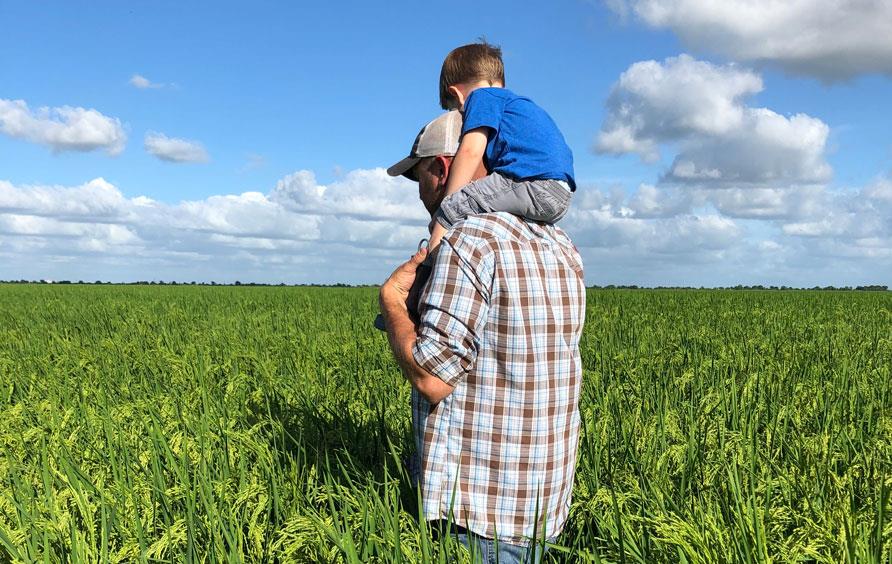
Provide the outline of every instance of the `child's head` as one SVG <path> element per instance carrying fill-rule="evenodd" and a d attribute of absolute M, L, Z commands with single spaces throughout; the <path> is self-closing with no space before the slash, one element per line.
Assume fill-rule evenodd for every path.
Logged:
<path fill-rule="evenodd" d="M 469 86 L 482 83 L 486 85 L 503 87 L 505 82 L 504 69 L 500 48 L 482 41 L 456 48 L 448 54 L 441 68 L 439 89 L 440 93 L 440 104 L 443 109 L 458 109 L 462 103 L 450 89 L 460 85 Z"/>

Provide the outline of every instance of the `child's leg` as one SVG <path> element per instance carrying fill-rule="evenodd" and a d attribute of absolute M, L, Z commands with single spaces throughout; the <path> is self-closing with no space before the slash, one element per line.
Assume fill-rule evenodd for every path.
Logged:
<path fill-rule="evenodd" d="M 567 183 L 554 180 L 535 180 L 526 182 L 526 192 L 533 203 L 533 207 L 536 211 L 534 215 L 519 214 L 535 221 L 540 221 L 550 224 L 556 223 L 568 213 L 572 195 L 571 189 Z"/>
<path fill-rule="evenodd" d="M 430 250 L 437 248 L 441 240 L 447 231 L 447 228 L 437 221 L 433 221 L 431 225 L 430 236 L 428 246 Z"/>
<path fill-rule="evenodd" d="M 445 197 L 435 216 L 436 224 L 431 237 L 432 248 L 436 231 L 441 237 L 452 224 L 474 214 L 494 212 L 508 212 L 535 221 L 554 223 L 563 217 L 569 208 L 571 193 L 563 184 L 553 180 L 514 181 L 495 172 L 463 187 L 457 193 Z"/>

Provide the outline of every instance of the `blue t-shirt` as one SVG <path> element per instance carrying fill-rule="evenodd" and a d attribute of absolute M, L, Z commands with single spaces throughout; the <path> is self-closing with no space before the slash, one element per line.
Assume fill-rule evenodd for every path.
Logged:
<path fill-rule="evenodd" d="M 516 180 L 548 179 L 566 181 L 575 192 L 572 153 L 555 123 L 547 113 L 528 98 L 519 96 L 504 88 L 488 87 L 476 89 L 469 95 L 464 104 L 462 133 L 481 127 L 489 128 L 485 155 L 485 162 L 488 170 Z"/>

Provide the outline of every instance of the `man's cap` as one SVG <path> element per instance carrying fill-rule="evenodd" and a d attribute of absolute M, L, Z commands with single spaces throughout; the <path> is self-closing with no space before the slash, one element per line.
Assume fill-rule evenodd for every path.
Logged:
<path fill-rule="evenodd" d="M 423 158 L 442 155 L 453 156 L 457 151 L 461 135 L 462 119 L 459 110 L 452 110 L 441 115 L 424 126 L 418 134 L 408 156 L 387 169 L 387 173 L 391 176 L 403 175 L 412 180 L 417 180 L 407 173 Z"/>

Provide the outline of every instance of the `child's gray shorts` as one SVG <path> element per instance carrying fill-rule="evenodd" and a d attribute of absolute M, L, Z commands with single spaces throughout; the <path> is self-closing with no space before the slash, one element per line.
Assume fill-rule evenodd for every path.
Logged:
<path fill-rule="evenodd" d="M 448 229 L 456 222 L 466 218 L 470 215 L 494 212 L 507 212 L 535 221 L 550 223 L 556 223 L 568 212 L 571 196 L 571 191 L 566 183 L 555 180 L 530 180 L 520 181 L 511 179 L 494 172 L 465 186 L 455 193 L 444 198 L 435 216 L 435 220 Z"/>

